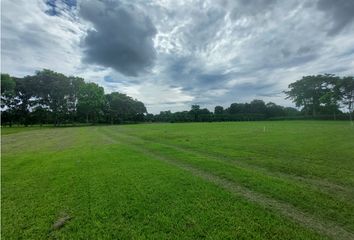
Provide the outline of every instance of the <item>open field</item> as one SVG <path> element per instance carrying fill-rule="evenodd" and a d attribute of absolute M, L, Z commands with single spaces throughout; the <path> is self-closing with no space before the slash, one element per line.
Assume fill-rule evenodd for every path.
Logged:
<path fill-rule="evenodd" d="M 354 239 L 354 128 L 348 122 L 314 121 L 285 121 L 281 122 L 258 122 L 159 124 L 34 129 L 30 131 L 2 129 L 2 218 L 2 239 L 211 239 Z"/>

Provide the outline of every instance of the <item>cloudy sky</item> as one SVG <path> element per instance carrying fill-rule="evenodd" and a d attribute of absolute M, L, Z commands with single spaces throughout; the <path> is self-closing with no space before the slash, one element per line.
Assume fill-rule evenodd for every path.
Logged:
<path fill-rule="evenodd" d="M 100 0 L 2 0 L 1 5 L 1 71 L 16 76 L 32 74 L 37 70 L 46 68 L 67 74 L 84 77 L 86 81 L 96 82 L 105 88 L 106 92 L 116 91 L 123 92 L 144 102 L 149 112 L 156 113 L 162 110 L 177 111 L 187 109 L 194 103 L 212 109 L 216 105 L 228 106 L 231 102 L 245 102 L 256 98 L 291 106 L 282 93 L 289 84 L 304 75 L 324 73 L 333 73 L 339 75 L 354 75 L 354 0 L 203 0 Z"/>

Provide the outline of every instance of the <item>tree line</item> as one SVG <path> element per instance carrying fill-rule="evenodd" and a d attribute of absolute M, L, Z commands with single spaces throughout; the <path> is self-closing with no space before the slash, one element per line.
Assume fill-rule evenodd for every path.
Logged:
<path fill-rule="evenodd" d="M 229 107 L 217 106 L 211 111 L 198 105 L 192 105 L 190 110 L 178 112 L 163 111 L 158 114 L 149 114 L 143 103 L 124 94 L 116 92 L 105 94 L 103 88 L 94 83 L 86 83 L 83 78 L 68 76 L 48 70 L 43 70 L 35 73 L 35 75 L 18 78 L 5 74 L 1 74 L 1 106 L 2 112 L 1 116 L 2 124 L 22 124 L 26 126 L 32 124 L 52 124 L 56 126 L 69 123 L 103 123 L 116 124 L 130 122 L 198 122 L 223 121 L 245 121 L 291 119 L 352 119 L 354 103 L 354 77 L 340 77 L 330 74 L 307 76 L 289 85 L 289 91 L 284 91 L 287 99 L 291 99 L 300 110 L 290 107 L 284 107 L 271 102 L 266 103 L 262 100 L 256 99 L 248 103 L 232 103 Z M 341 109 L 346 109 L 344 113 Z"/>
<path fill-rule="evenodd" d="M 354 77 L 350 76 L 344 77 L 340 77 L 330 74 L 319 75 L 305 76 L 301 79 L 289 85 L 289 91 L 284 91 L 287 99 L 291 99 L 300 110 L 290 107 L 284 107 L 271 102 L 266 103 L 262 100 L 255 99 L 249 103 L 232 103 L 229 107 L 224 109 L 222 106 L 216 106 L 213 113 L 205 108 L 201 109 L 199 105 L 193 105 L 189 111 L 185 111 L 172 113 L 171 111 L 163 111 L 156 115 L 146 115 L 150 121 L 163 122 L 190 122 L 221 121 L 245 121 L 268 120 L 293 119 L 330 119 L 335 120 L 339 119 L 343 120 L 348 119 L 352 120 L 354 101 Z M 345 113 L 340 109 L 346 109 Z"/>
<path fill-rule="evenodd" d="M 109 123 L 113 124 L 130 121 L 133 122 L 144 120 L 144 115 L 147 111 L 145 105 L 141 102 L 121 93 L 113 92 L 105 95 L 103 87 L 91 82 L 85 82 L 83 78 L 69 76 L 46 69 L 41 71 L 37 71 L 34 75 L 21 78 L 12 77 L 7 74 L 1 74 L 1 119 L 3 125 L 21 124 L 26 126 L 36 124 L 53 124 L 57 126 L 70 123 Z"/>
<path fill-rule="evenodd" d="M 206 108 L 202 108 L 198 105 L 192 105 L 190 111 L 185 111 L 172 113 L 171 111 L 163 111 L 156 115 L 147 115 L 147 119 L 151 121 L 162 122 L 199 122 L 222 121 L 249 121 L 264 120 L 279 117 L 292 117 L 297 116 L 301 113 L 297 109 L 290 107 L 284 107 L 271 102 L 267 103 L 267 104 L 262 100 L 255 99 L 249 103 L 232 103 L 229 107 L 224 109 L 224 106 L 216 106 L 213 113 Z"/>

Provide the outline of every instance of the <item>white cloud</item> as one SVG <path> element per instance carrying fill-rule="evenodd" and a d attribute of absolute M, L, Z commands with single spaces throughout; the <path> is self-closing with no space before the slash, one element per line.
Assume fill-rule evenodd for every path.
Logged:
<path fill-rule="evenodd" d="M 67 74 L 74 74 L 104 86 L 107 92 L 116 91 L 123 92 L 146 103 L 149 112 L 172 109 L 173 111 L 187 109 L 193 103 L 199 103 L 210 108 L 215 105 L 225 105 L 238 101 L 248 101 L 254 98 L 260 98 L 282 104 L 291 105 L 280 92 L 286 89 L 288 84 L 305 75 L 323 73 L 334 73 L 340 75 L 354 75 L 354 28 L 353 19 L 347 9 L 329 4 L 328 0 L 318 0 L 324 4 L 304 0 L 284 1 L 246 1 L 216 0 L 200 1 L 188 0 L 178 1 L 166 0 L 132 1 L 120 0 L 126 4 L 135 4 L 139 12 L 150 18 L 156 33 L 153 39 L 153 46 L 156 51 L 156 61 L 149 71 L 137 77 L 123 75 L 112 69 L 92 64 L 85 64 L 81 61 L 83 56 L 81 43 L 88 26 L 79 16 L 75 8 L 70 11 L 61 5 L 62 14 L 51 16 L 45 13 L 47 6 L 43 1 L 5 0 L 2 4 L 2 55 L 1 70 L 16 76 L 31 74 L 36 70 L 47 68 Z M 112 28 L 113 36 L 119 37 L 118 29 Z M 332 27 L 341 24 L 337 32 Z M 344 18 L 340 14 L 341 10 L 345 13 Z M 110 81 L 105 80 L 109 75 Z"/>
<path fill-rule="evenodd" d="M 177 108 L 188 109 L 194 99 L 194 97 L 184 93 L 180 87 L 171 87 L 167 85 L 155 84 L 148 82 L 142 83 L 142 84 L 123 87 L 120 88 L 120 90 L 128 95 L 138 99 L 144 102 L 148 109 L 152 113 L 158 113 L 159 111 L 168 110 L 172 107 L 175 111 Z"/>
<path fill-rule="evenodd" d="M 1 71 L 16 75 L 32 74 L 34 70 L 47 68 L 69 74 L 75 73 L 77 68 L 80 64 L 80 51 L 79 44 L 80 38 L 83 33 L 82 27 L 78 22 L 66 15 L 60 16 L 50 16 L 45 13 L 48 7 L 43 1 L 32 1 L 22 0 L 16 1 L 6 0 L 2 2 L 2 20 L 1 24 L 2 36 L 2 54 Z"/>

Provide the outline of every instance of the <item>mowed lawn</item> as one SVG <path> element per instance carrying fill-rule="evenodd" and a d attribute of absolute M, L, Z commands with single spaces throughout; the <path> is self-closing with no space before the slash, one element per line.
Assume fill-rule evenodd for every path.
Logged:
<path fill-rule="evenodd" d="M 176 124 L 145 124 L 133 125 L 30 129 L 23 128 L 14 130 L 2 128 L 1 189 L 2 210 L 1 231 L 2 239 L 354 239 L 354 127 L 347 122 L 317 121 L 278 121 L 274 122 L 190 123 Z"/>

